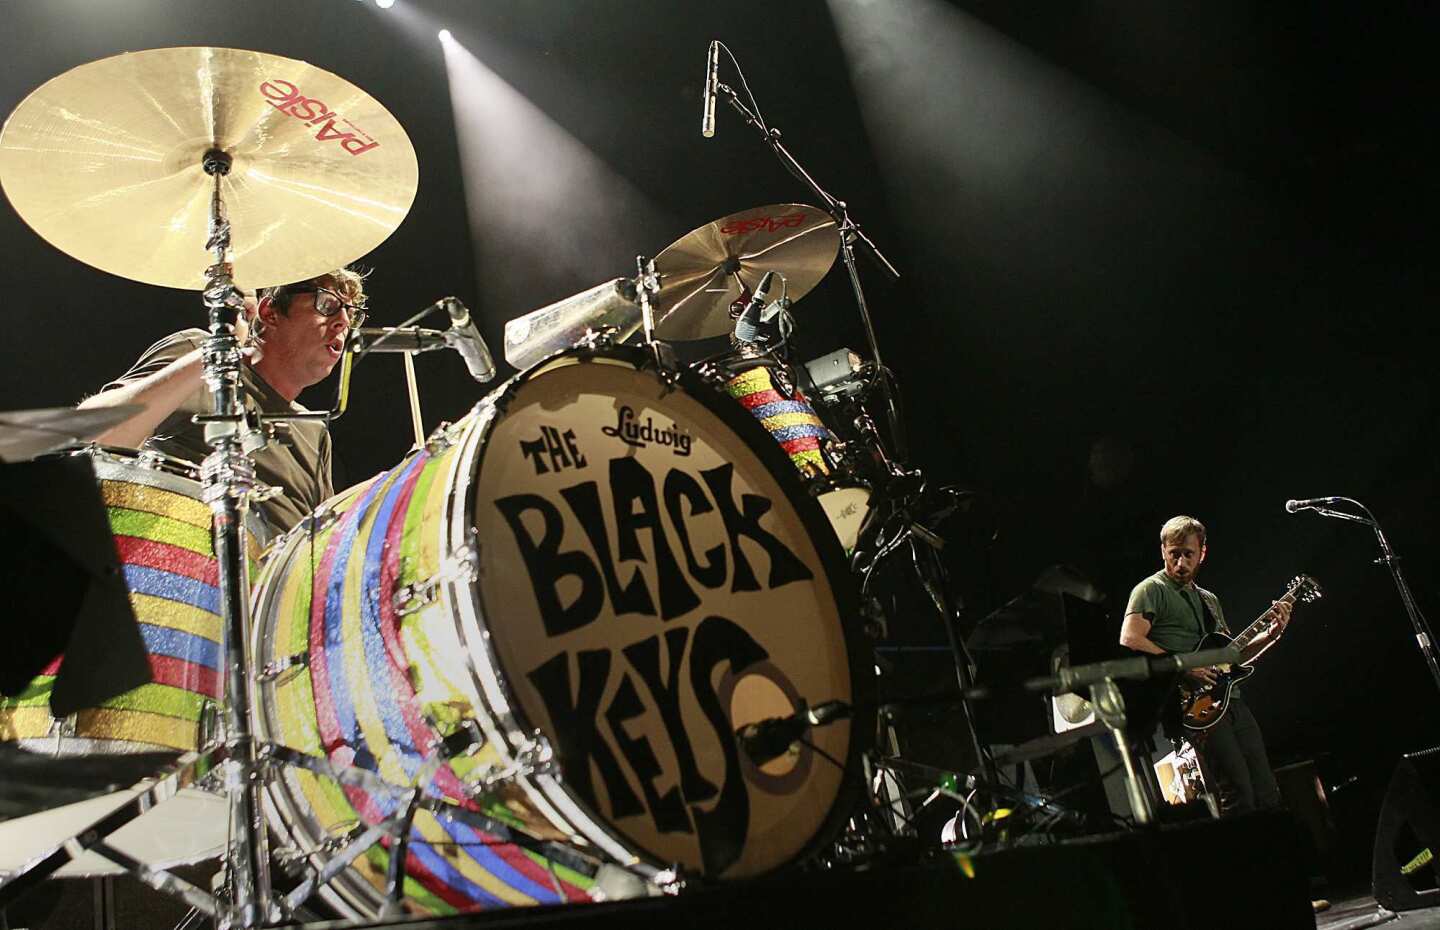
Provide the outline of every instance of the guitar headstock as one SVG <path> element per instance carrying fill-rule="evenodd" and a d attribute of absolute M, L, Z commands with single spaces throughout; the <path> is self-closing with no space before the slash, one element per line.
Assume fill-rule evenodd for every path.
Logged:
<path fill-rule="evenodd" d="M 1301 574 L 1292 579 L 1287 595 L 1293 602 L 1313 602 L 1323 598 L 1323 591 L 1318 582 L 1309 575 Z"/>

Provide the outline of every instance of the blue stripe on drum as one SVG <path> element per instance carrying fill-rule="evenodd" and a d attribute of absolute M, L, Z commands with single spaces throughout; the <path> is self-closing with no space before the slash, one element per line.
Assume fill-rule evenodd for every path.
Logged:
<path fill-rule="evenodd" d="M 380 624 L 384 622 L 380 608 L 382 568 L 386 557 L 399 557 L 384 548 L 389 527 L 414 471 L 425 464 L 423 457 L 415 457 L 400 476 L 390 481 L 368 530 L 364 559 L 361 630 L 369 682 L 387 738 L 399 755 L 399 760 L 408 777 L 416 775 L 424 760 L 405 719 L 400 701 L 410 699 L 413 693 L 403 667 L 398 667 L 387 652 Z M 464 853 L 495 877 L 517 891 L 543 903 L 563 902 L 563 898 L 547 885 L 542 885 L 520 872 L 489 846 L 496 841 L 457 821 L 441 817 L 436 819 Z M 451 885 L 463 885 L 469 894 L 505 904 L 472 883 L 433 850 L 420 853 L 421 840 L 416 838 L 412 847 L 423 864 L 432 871 L 441 872 Z M 393 686 L 397 675 L 402 680 Z"/>
<path fill-rule="evenodd" d="M 341 524 L 330 543 L 335 552 L 325 594 L 323 639 L 326 656 L 327 676 L 340 737 L 355 750 L 356 764 L 366 768 L 374 768 L 369 762 L 374 758 L 362 739 L 354 707 L 354 700 L 346 677 L 343 620 L 346 578 L 358 528 L 384 481 L 383 475 L 374 480 L 358 502 L 344 513 Z"/>
<path fill-rule="evenodd" d="M 174 658 L 216 670 L 219 666 L 220 644 L 197 635 L 167 627 L 141 622 L 137 624 L 147 652 Z"/>
<path fill-rule="evenodd" d="M 131 591 L 190 605 L 219 616 L 220 610 L 218 587 L 188 577 L 159 569 L 128 564 L 123 566 L 124 576 L 128 587 Z"/>
<path fill-rule="evenodd" d="M 782 427 L 769 430 L 770 434 L 777 442 L 785 442 L 805 438 L 812 438 L 823 439 L 828 438 L 829 434 L 827 430 L 822 427 L 801 425 Z"/>
<path fill-rule="evenodd" d="M 398 670 L 387 653 L 381 628 L 382 618 L 380 608 L 382 570 L 386 553 L 384 544 L 397 502 L 407 487 L 407 478 L 423 464 L 422 457 L 414 457 L 399 476 L 387 481 L 387 488 L 369 528 L 364 553 L 361 598 L 361 643 L 372 693 L 388 741 L 400 754 L 399 761 L 407 776 L 413 778 L 423 762 L 415 744 L 399 702 L 403 695 L 397 691 L 397 683 L 404 692 L 411 692 L 408 681 L 395 683 Z M 398 558 L 398 553 L 390 553 L 392 558 Z"/>
<path fill-rule="evenodd" d="M 759 419 L 785 414 L 803 414 L 818 420 L 818 416 L 815 411 L 810 405 L 794 401 L 779 401 L 758 405 L 749 409 L 751 414 Z"/>

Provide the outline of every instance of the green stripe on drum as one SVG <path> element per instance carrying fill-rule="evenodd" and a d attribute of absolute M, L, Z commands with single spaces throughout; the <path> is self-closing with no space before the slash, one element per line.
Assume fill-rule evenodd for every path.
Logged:
<path fill-rule="evenodd" d="M 100 707 L 115 710 L 131 710 L 166 716 L 189 721 L 197 721 L 208 698 L 194 692 L 168 685 L 149 683 L 100 703 Z"/>
<path fill-rule="evenodd" d="M 48 707 L 50 696 L 56 676 L 38 676 L 30 681 L 22 692 L 16 695 L 0 698 L 0 711 L 10 708 L 36 706 Z"/>
<path fill-rule="evenodd" d="M 112 530 L 116 535 L 130 536 L 165 543 L 187 549 L 213 559 L 212 539 L 210 526 L 199 527 L 166 516 L 123 508 L 109 508 L 109 517 Z"/>

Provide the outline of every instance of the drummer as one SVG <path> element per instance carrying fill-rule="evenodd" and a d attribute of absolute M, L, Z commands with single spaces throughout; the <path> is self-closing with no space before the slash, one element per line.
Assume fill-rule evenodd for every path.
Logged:
<path fill-rule="evenodd" d="M 247 298 L 246 311 L 236 327 L 244 358 L 241 377 L 247 409 L 276 414 L 306 409 L 295 401 L 303 389 L 324 380 L 341 358 L 347 328 L 359 326 L 366 302 L 363 275 L 351 269 L 340 269 L 305 281 L 258 291 L 258 302 Z M 201 346 L 208 333 L 190 328 L 165 337 L 145 351 L 129 371 L 80 404 L 81 409 L 140 403 L 147 409 L 96 438 L 102 444 L 151 450 L 198 464 L 209 452 L 202 427 L 192 421 L 193 415 L 212 412 L 210 398 L 202 380 Z M 280 421 L 265 447 L 252 454 L 258 482 L 278 488 L 280 493 L 259 505 L 265 517 L 279 530 L 287 530 L 333 495 L 331 438 L 323 421 Z"/>

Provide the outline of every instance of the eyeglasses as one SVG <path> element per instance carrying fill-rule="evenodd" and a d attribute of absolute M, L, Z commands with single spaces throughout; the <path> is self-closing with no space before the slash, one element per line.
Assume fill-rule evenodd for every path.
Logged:
<path fill-rule="evenodd" d="M 359 303 L 350 303 L 334 290 L 317 286 L 312 292 L 315 296 L 315 311 L 321 316 L 326 318 L 333 317 L 342 310 L 346 310 L 350 328 L 359 328 L 367 317 L 364 299 Z"/>

